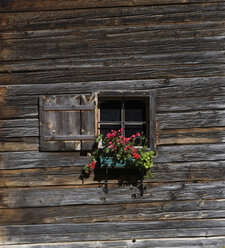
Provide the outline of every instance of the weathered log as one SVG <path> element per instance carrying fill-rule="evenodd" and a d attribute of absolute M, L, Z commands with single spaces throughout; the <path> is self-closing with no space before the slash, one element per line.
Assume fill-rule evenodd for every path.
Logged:
<path fill-rule="evenodd" d="M 194 248 L 202 248 L 202 246 L 206 246 L 208 248 L 214 248 L 218 246 L 223 246 L 225 242 L 225 236 L 220 236 L 218 237 L 206 237 L 198 238 L 194 237 L 188 238 L 167 238 L 161 239 L 163 238 L 155 239 L 156 238 L 150 239 L 140 239 L 130 238 L 126 240 L 112 241 L 87 241 L 83 242 L 51 243 L 40 243 L 33 245 L 27 244 L 11 245 L 4 245 L 3 248 L 33 248 L 31 247 L 38 248 L 82 248 L 85 246 L 86 248 L 101 247 L 101 248 L 116 247 L 131 248 L 129 247 L 142 248 L 167 248 L 174 247 L 179 248 L 181 247 L 186 248 L 190 248 L 190 246 Z"/>
<path fill-rule="evenodd" d="M 7 97 L 17 96 L 36 97 L 42 95 L 47 95 L 50 91 L 52 95 L 56 94 L 60 94 L 87 93 L 92 91 L 105 90 L 118 90 L 118 88 L 122 90 L 140 90 L 157 89 L 157 96 L 169 98 L 176 97 L 180 95 L 183 97 L 190 97 L 197 96 L 195 97 L 206 96 L 221 96 L 225 95 L 225 82 L 224 77 L 205 77 L 189 78 L 167 79 L 141 80 L 116 80 L 84 82 L 71 83 L 67 83 L 66 76 L 65 75 L 63 83 L 61 78 L 60 81 L 62 83 L 46 84 L 38 84 L 18 85 L 0 86 L 0 92 L 2 92 L 2 98 Z"/>
<path fill-rule="evenodd" d="M 63 166 L 52 168 L 46 168 L 20 169 L 0 170 L 0 187 L 34 187 L 43 186 L 76 185 L 81 185 L 82 182 L 80 177 L 83 167 L 75 164 L 74 166 Z M 225 179 L 225 172 L 224 161 L 220 161 L 212 162 L 206 161 L 204 162 L 193 162 L 185 163 L 157 164 L 152 168 L 152 172 L 154 175 L 154 179 L 150 181 L 154 184 L 156 183 L 181 182 L 209 182 L 223 180 Z M 124 169 L 113 170 L 109 170 L 108 175 L 109 183 L 119 183 L 120 180 L 135 180 L 137 171 L 131 171 Z M 103 171 L 96 171 L 94 175 L 84 181 L 84 184 L 96 184 L 101 179 L 103 183 L 105 179 L 104 175 L 105 173 L 104 169 Z"/>
<path fill-rule="evenodd" d="M 150 202 L 142 203 L 118 204 L 106 205 L 102 204 L 97 206 L 95 205 L 77 205 L 71 206 L 51 207 L 28 208 L 18 209 L 0 209 L 1 221 L 1 225 L 10 225 L 17 224 L 15 225 L 55 224 L 78 223 L 88 223 L 110 221 L 150 221 L 161 220 L 161 221 L 172 220 L 203 219 L 224 218 L 225 212 L 225 200 L 191 200 L 193 201 Z"/>
<path fill-rule="evenodd" d="M 0 169 L 15 169 L 26 168 L 53 167 L 66 166 L 83 165 L 87 163 L 90 159 L 89 157 L 79 157 L 80 154 L 76 152 L 60 152 L 56 153 L 52 152 L 36 152 L 29 151 L 25 152 L 11 152 L 10 154 L 6 152 L 1 152 L 0 155 L 1 161 L 0 165 Z M 206 161 L 211 162 L 214 160 L 225 160 L 224 148 L 225 150 L 225 143 L 220 144 L 204 144 L 182 145 L 160 146 L 157 147 L 157 156 L 153 159 L 157 163 L 184 162 L 191 161 L 189 162 Z"/>
<path fill-rule="evenodd" d="M 105 0 L 100 2 L 96 0 L 89 2 L 91 1 L 85 1 L 81 0 L 76 2 L 69 0 L 64 1 L 64 3 L 60 2 L 62 1 L 57 1 L 54 3 L 51 2 L 53 1 L 47 0 L 44 3 L 40 2 L 36 2 L 32 4 L 27 0 L 20 1 L 19 3 L 15 2 L 12 3 L 12 2 L 8 0 L 1 3 L 0 7 L 0 11 L 2 12 L 23 11 L 46 10 L 69 9 L 83 8 L 104 7 L 116 7 L 131 6 L 142 5 L 147 6 L 145 5 L 168 4 L 183 4 L 184 2 L 181 0 L 166 0 L 160 1 L 154 0 L 148 1 L 150 0 L 139 0 L 135 2 L 131 2 L 128 0 L 119 1 L 119 0 L 113 2 L 113 3 L 109 0 Z M 204 0 L 189 0 L 185 2 L 186 3 L 203 3 L 206 1 Z M 218 0 L 211 0 L 206 3 L 208 3 L 219 2 Z"/>
<path fill-rule="evenodd" d="M 198 220 L 176 221 L 146 221 L 143 225 L 143 222 L 109 222 L 81 224 L 56 224 L 34 225 L 16 225 L 0 227 L 1 233 L 1 238 L 5 244 L 18 244 L 48 242 L 94 241 L 117 240 L 119 232 L 119 239 L 137 239 L 182 238 L 188 238 L 197 236 L 202 238 L 219 236 L 224 237 L 225 223 L 224 219 L 213 219 L 204 221 Z"/>
<path fill-rule="evenodd" d="M 74 187 L 70 186 L 31 188 L 18 188 L 0 189 L 0 195 L 1 201 L 0 208 L 17 208 L 30 207 L 65 206 L 69 205 L 98 204 L 134 203 L 137 202 L 171 201 L 178 200 L 176 201 L 191 200 L 200 200 L 225 199 L 224 182 L 212 182 L 210 183 L 188 183 L 166 184 L 162 186 L 155 186 L 147 190 L 143 197 L 132 198 L 131 195 L 140 193 L 137 188 L 123 187 L 118 188 L 116 185 L 110 185 L 110 193 L 106 195 L 101 188 L 94 187 L 94 184 L 92 187 L 87 185 Z"/>

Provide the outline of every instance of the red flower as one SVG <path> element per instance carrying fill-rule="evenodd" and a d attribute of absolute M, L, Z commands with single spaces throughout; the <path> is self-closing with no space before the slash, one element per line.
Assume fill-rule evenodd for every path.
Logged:
<path fill-rule="evenodd" d="M 109 146 L 110 149 L 113 149 L 114 147 L 113 143 L 112 145 Z"/>
<path fill-rule="evenodd" d="M 139 159 L 140 157 L 140 155 L 136 153 L 133 154 L 133 155 L 135 159 Z"/>
<path fill-rule="evenodd" d="M 136 149 L 134 147 L 133 152 L 134 153 L 136 153 Z"/>

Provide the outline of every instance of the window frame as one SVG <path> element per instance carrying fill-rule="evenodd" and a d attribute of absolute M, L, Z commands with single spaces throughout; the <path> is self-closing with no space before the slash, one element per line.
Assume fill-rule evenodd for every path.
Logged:
<path fill-rule="evenodd" d="M 98 97 L 98 107 L 97 112 L 98 110 L 97 130 L 98 134 L 100 134 L 101 124 L 102 126 L 111 125 L 120 126 L 120 128 L 123 128 L 122 135 L 125 136 L 126 125 L 127 126 L 138 126 L 142 127 L 142 126 L 146 125 L 146 134 L 145 134 L 148 139 L 149 135 L 149 124 L 150 126 L 149 119 L 149 100 L 147 96 L 143 97 L 130 97 L 122 96 L 119 96 L 115 97 Z M 100 115 L 101 109 L 99 105 L 101 101 L 107 101 L 116 100 L 121 101 L 121 117 L 120 121 L 101 121 L 101 117 Z M 145 121 L 126 121 L 125 111 L 126 111 L 125 105 L 125 101 L 129 101 L 130 100 L 139 100 L 145 102 Z"/>
<path fill-rule="evenodd" d="M 147 98 L 149 99 L 148 103 L 148 107 L 146 105 L 146 112 L 148 108 L 148 112 L 149 125 L 147 134 L 148 132 L 149 145 L 149 149 L 155 152 L 156 154 L 156 91 L 154 90 L 102 90 L 96 93 L 98 98 L 96 99 L 105 98 L 114 98 L 118 97 L 131 98 L 135 99 L 136 98 Z M 96 123 L 97 127 L 96 129 L 98 130 L 98 125 L 99 115 L 98 115 Z"/>

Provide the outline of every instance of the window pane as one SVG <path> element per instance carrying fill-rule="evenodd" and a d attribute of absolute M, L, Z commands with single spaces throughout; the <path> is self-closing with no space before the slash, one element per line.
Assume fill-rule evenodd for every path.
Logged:
<path fill-rule="evenodd" d="M 121 119 L 121 105 L 122 107 L 121 101 L 117 100 L 101 100 L 99 104 L 100 108 L 100 121 L 109 121 L 107 122 L 120 121 Z"/>
<path fill-rule="evenodd" d="M 111 132 L 111 130 L 117 131 L 117 130 L 121 129 L 121 126 L 119 125 L 101 125 L 100 128 L 100 133 L 104 135 L 105 137 L 107 133 Z"/>
<path fill-rule="evenodd" d="M 138 132 L 142 135 L 146 136 L 146 125 L 126 125 L 125 128 L 125 135 L 126 137 L 130 137 L 132 135 L 137 133 Z M 136 145 L 140 143 L 140 139 L 138 138 L 137 137 L 135 144 L 136 142 Z"/>
<path fill-rule="evenodd" d="M 142 100 L 126 100 L 125 103 L 125 121 L 146 121 L 146 101 Z"/>

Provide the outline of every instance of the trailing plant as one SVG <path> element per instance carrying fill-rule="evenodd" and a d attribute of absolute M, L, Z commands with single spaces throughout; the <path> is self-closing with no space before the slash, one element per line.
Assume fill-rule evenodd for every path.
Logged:
<path fill-rule="evenodd" d="M 117 130 L 119 131 L 112 130 L 105 137 L 101 134 L 97 137 L 96 141 L 98 144 L 98 148 L 93 154 L 93 158 L 91 162 L 84 167 L 84 171 L 87 176 L 94 170 L 96 165 L 100 160 L 100 158 L 111 158 L 115 165 L 117 163 L 122 163 L 128 168 L 135 168 L 140 171 L 144 178 L 152 178 L 153 176 L 151 172 L 151 169 L 153 165 L 153 159 L 154 152 L 149 150 L 147 147 L 147 141 L 146 137 L 137 132 L 138 133 L 134 134 L 127 138 L 122 135 L 123 129 Z"/>

